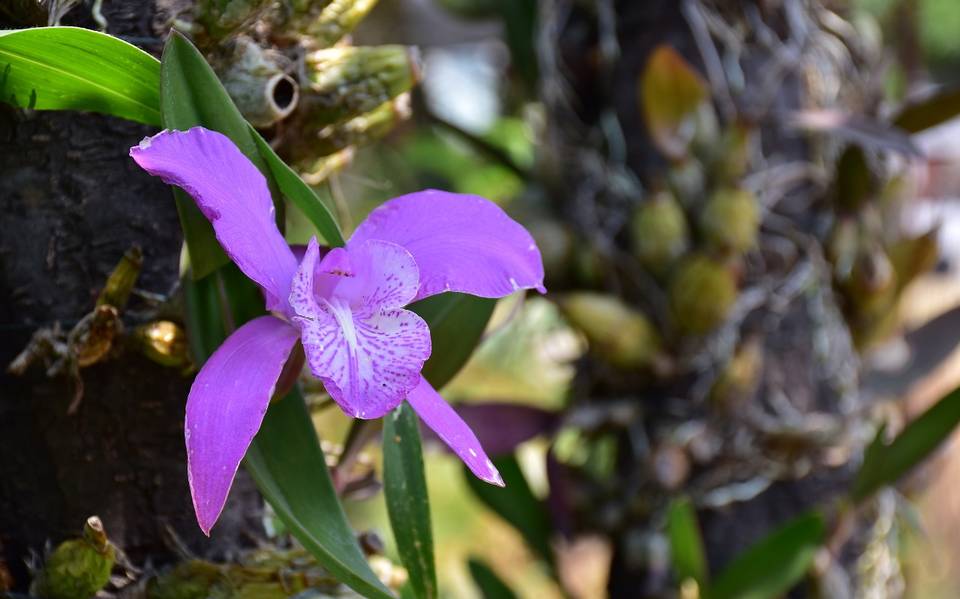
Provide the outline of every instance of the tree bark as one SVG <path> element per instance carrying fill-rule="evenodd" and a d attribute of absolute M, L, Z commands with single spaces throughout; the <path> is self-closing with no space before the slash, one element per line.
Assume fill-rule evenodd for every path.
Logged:
<path fill-rule="evenodd" d="M 87 516 L 100 515 L 111 539 L 136 563 L 166 561 L 175 555 L 170 531 L 201 555 L 220 555 L 232 551 L 258 523 L 260 499 L 248 477 L 241 475 L 212 540 L 205 539 L 196 524 L 187 486 L 182 416 L 191 377 L 156 364 L 121 343 L 108 360 L 80 370 L 85 392 L 76 414 L 66 413 L 74 392 L 69 377 L 48 378 L 38 363 L 20 378 L 6 373 L 6 366 L 24 348 L 35 330 L 60 323 L 66 331 L 90 311 L 110 271 L 133 244 L 142 247 L 144 258 L 138 288 L 160 294 L 170 294 L 177 282 L 181 234 L 169 187 L 138 169 L 127 154 L 129 148 L 154 131 L 148 127 L 96 114 L 24 112 L 0 104 L 0 264 L 0 481 L 0 543 L 5 561 L 21 590 L 28 582 L 23 561 L 46 544 L 78 535 Z M 104 5 L 110 33 L 159 42 L 151 26 L 155 9 L 151 0 L 114 0 Z M 134 300 L 123 317 L 127 331 L 144 320 L 147 311 Z M 83 4 L 70 13 L 71 24 L 94 26 Z"/>

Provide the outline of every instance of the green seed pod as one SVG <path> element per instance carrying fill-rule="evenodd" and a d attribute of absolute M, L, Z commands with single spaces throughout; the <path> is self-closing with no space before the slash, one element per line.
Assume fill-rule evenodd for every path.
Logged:
<path fill-rule="evenodd" d="M 96 306 L 109 305 L 122 309 L 126 304 L 139 275 L 142 267 L 142 250 L 137 246 L 132 246 L 124 255 L 109 276 L 96 302 Z"/>
<path fill-rule="evenodd" d="M 142 353 L 151 360 L 160 365 L 171 367 L 188 367 L 191 362 L 186 334 L 181 326 L 171 321 L 159 320 L 139 326 L 134 331 L 134 337 Z"/>
<path fill-rule="evenodd" d="M 356 117 L 372 111 L 401 94 L 410 90 L 419 78 L 419 60 L 416 49 L 398 45 L 387 45 L 374 47 L 340 47 L 321 50 L 308 54 L 305 58 L 309 87 L 303 90 L 302 101 L 305 107 L 305 126 L 320 130 L 328 125 Z"/>
<path fill-rule="evenodd" d="M 93 596 L 109 582 L 110 574 L 116 559 L 115 549 L 109 541 L 99 518 L 92 516 L 86 521 L 82 539 L 69 540 L 60 544 L 48 558 L 43 568 L 33 581 L 30 588 L 31 594 L 48 599 L 88 599 Z"/>
<path fill-rule="evenodd" d="M 276 51 L 264 48 L 246 36 L 237 39 L 226 58 L 217 65 L 218 76 L 239 110 L 247 120 L 257 127 L 268 127 L 285 118 L 293 112 L 299 102 L 299 84 L 286 73 L 287 59 Z"/>
<path fill-rule="evenodd" d="M 589 342 L 591 351 L 614 366 L 625 369 L 645 368 L 655 366 L 657 361 L 664 359 L 661 352 L 662 344 L 657 332 L 644 314 L 623 303 L 619 298 L 592 292 L 579 292 L 566 295 L 559 302 L 560 308 L 571 326 L 583 332 Z"/>
<path fill-rule="evenodd" d="M 642 264 L 655 274 L 661 275 L 667 272 L 674 262 L 689 249 L 689 233 L 686 217 L 681 207 L 671 193 L 661 192 L 638 206 L 633 215 L 631 223 L 631 231 L 632 243 L 635 254 Z"/>
<path fill-rule="evenodd" d="M 716 191 L 708 201 L 700 217 L 700 230 L 709 248 L 718 252 L 739 254 L 753 248 L 756 242 L 760 218 L 757 200 L 751 192 L 741 189 L 726 188 Z"/>
<path fill-rule="evenodd" d="M 198 0 L 195 5 L 195 22 L 202 26 L 207 37 L 214 41 L 218 41 L 242 29 L 251 24 L 262 15 L 274 3 L 270 0 Z"/>
<path fill-rule="evenodd" d="M 670 281 L 668 293 L 673 314 L 680 329 L 685 332 L 698 335 L 710 332 L 722 323 L 728 315 L 736 300 L 738 294 L 736 282 L 732 273 L 723 265 L 705 256 L 695 255 L 682 262 Z"/>

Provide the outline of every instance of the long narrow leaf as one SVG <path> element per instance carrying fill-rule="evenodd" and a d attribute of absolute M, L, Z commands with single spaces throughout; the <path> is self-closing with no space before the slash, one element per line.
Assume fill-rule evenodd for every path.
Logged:
<path fill-rule="evenodd" d="M 505 483 L 505 487 L 498 487 L 482 482 L 474 476 L 464 466 L 464 472 L 470 489 L 484 504 L 518 531 L 531 549 L 537 553 L 552 566 L 553 556 L 549 541 L 551 529 L 547 510 L 543 503 L 535 497 L 515 457 L 511 455 L 492 459 Z"/>
<path fill-rule="evenodd" d="M 669 508 L 667 522 L 667 532 L 670 543 L 673 567 L 679 581 L 693 579 L 703 588 L 707 581 L 708 573 L 707 562 L 695 509 L 689 499 L 683 498 L 672 502 Z"/>
<path fill-rule="evenodd" d="M 481 338 L 495 306 L 496 300 L 477 297 L 459 293 L 448 292 L 425 299 L 415 303 L 409 308 L 425 319 L 430 327 L 433 350 L 422 371 L 425 378 L 436 388 L 440 388 L 452 379 L 468 360 Z"/>
<path fill-rule="evenodd" d="M 438 595 L 429 504 L 417 418 L 411 407 L 404 402 L 384 418 L 383 441 L 383 469 L 385 498 L 391 525 L 401 559 L 409 574 L 411 587 L 417 599 L 434 599 Z"/>
<path fill-rule="evenodd" d="M 497 575 L 487 564 L 480 560 L 472 557 L 468 560 L 468 567 L 472 577 L 479 590 L 483 599 L 516 599 L 516 595 Z"/>
<path fill-rule="evenodd" d="M 797 584 L 808 571 L 816 553 L 824 538 L 824 524 L 820 513 L 812 512 L 790 521 L 739 555 L 717 578 L 706 594 L 707 599 L 771 599 L 781 596 Z"/>
<path fill-rule="evenodd" d="M 11 31 L 0 31 L 0 101 L 24 108 L 43 110 L 83 110 L 103 113 L 151 125 L 159 125 L 161 121 L 159 94 L 160 64 L 154 57 L 126 42 L 105 34 L 76 27 L 42 27 Z"/>
<path fill-rule="evenodd" d="M 326 568 L 337 578 L 365 597 L 376 599 L 387 599 L 392 596 L 370 569 L 359 548 L 335 493 L 309 413 L 300 391 L 296 388 L 282 400 L 271 405 L 260 429 L 246 455 L 245 464 L 264 496 L 291 533 Z"/>
<path fill-rule="evenodd" d="M 280 159 L 271 147 L 251 126 L 251 134 L 257 146 L 259 152 L 273 176 L 281 193 L 297 207 L 311 222 L 329 246 L 344 246 L 344 240 L 341 232 L 335 220 L 327 208 L 308 185 L 287 165 Z"/>
<path fill-rule="evenodd" d="M 863 463 L 851 491 L 851 496 L 854 501 L 859 502 L 865 499 L 884 486 L 892 484 L 936 449 L 955 428 L 960 421 L 960 389 L 956 389 L 941 399 L 920 416 L 908 424 L 889 445 L 884 444 L 882 430 L 866 452 Z"/>

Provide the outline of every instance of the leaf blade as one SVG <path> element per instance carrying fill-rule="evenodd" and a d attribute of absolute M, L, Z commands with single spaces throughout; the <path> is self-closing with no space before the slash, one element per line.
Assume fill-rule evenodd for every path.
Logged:
<path fill-rule="evenodd" d="M 75 27 L 41 27 L 28 29 L 0 32 L 0 100 L 17 106 L 43 110 L 85 110 L 103 113 L 151 125 L 161 124 L 159 92 L 160 64 L 153 56 L 122 40 L 102 33 Z"/>
<path fill-rule="evenodd" d="M 811 512 L 793 519 L 737 556 L 731 564 L 720 573 L 705 595 L 711 599 L 770 599 L 780 596 L 794 586 L 807 572 L 824 537 L 824 523 L 819 513 Z"/>
<path fill-rule="evenodd" d="M 448 292 L 418 301 L 407 308 L 422 316 L 430 328 L 433 351 L 422 371 L 423 376 L 438 390 L 452 379 L 468 360 L 481 339 L 497 300 L 478 297 L 460 293 Z"/>
<path fill-rule="evenodd" d="M 670 504 L 667 517 L 667 531 L 670 542 L 672 563 L 680 583 L 688 579 L 693 579 L 703 588 L 708 580 L 708 569 L 703 542 L 699 528 L 696 512 L 690 500 L 686 498 L 680 498 Z"/>
<path fill-rule="evenodd" d="M 389 518 L 402 562 L 410 576 L 409 583 L 418 599 L 434 599 L 438 595 L 429 504 L 419 431 L 418 420 L 412 408 L 405 402 L 384 418 L 383 439 L 383 464 L 384 489 Z"/>

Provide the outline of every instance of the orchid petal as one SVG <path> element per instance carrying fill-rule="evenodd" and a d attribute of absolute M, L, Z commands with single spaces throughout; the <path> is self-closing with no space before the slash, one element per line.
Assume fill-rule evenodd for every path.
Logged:
<path fill-rule="evenodd" d="M 401 245 L 412 254 L 419 268 L 420 285 L 415 301 L 446 291 L 456 291 L 484 297 L 499 298 L 521 289 L 535 288 L 542 293 L 544 273 L 541 255 L 531 235 L 494 203 L 478 196 L 427 190 L 392 199 L 374 210 L 357 229 L 348 243 L 348 249 L 373 238 Z"/>
<path fill-rule="evenodd" d="M 398 405 L 417 383 L 424 362 L 430 355 L 430 334 L 426 323 L 413 312 L 391 307 L 402 295 L 413 295 L 415 288 L 416 270 L 412 260 L 404 268 L 378 280 L 377 273 L 384 274 L 400 259 L 393 243 L 373 243 L 368 246 L 369 256 L 357 252 L 357 265 L 344 249 L 332 249 L 320 263 L 318 242 L 312 239 L 292 285 L 290 300 L 294 322 L 299 326 L 308 364 L 313 374 L 321 380 L 333 399 L 351 416 L 370 419 L 380 417 Z M 329 277 L 340 277 L 342 282 L 332 285 Z"/>
<path fill-rule="evenodd" d="M 469 468 L 481 480 L 501 487 L 505 485 L 498 471 L 483 449 L 475 434 L 457 413 L 422 376 L 419 383 L 407 396 L 407 400 L 427 426 L 431 428 Z"/>
<path fill-rule="evenodd" d="M 208 535 L 222 510 L 238 467 L 251 441 L 259 429 L 281 371 L 298 338 L 297 328 L 273 316 L 263 316 L 248 322 L 234 332 L 205 363 L 192 385 L 187 402 L 185 428 L 189 483 L 199 526 Z"/>
<path fill-rule="evenodd" d="M 164 131 L 131 148 L 130 155 L 147 172 L 183 189 L 192 197 L 204 215 L 212 224 L 219 243 L 244 274 L 259 284 L 266 292 L 268 309 L 285 312 L 290 283 L 297 266 L 297 261 L 276 226 L 274 206 L 264 177 L 228 137 L 198 126 L 186 131 Z"/>

